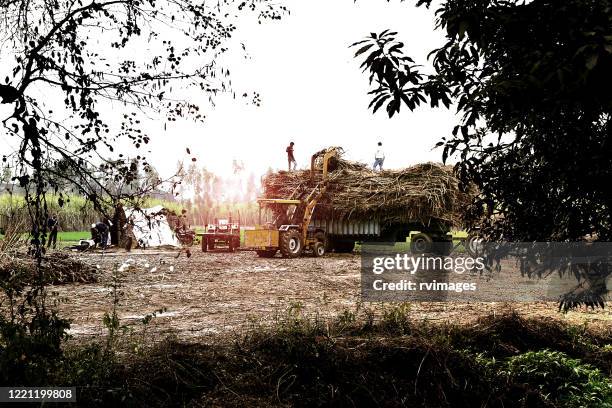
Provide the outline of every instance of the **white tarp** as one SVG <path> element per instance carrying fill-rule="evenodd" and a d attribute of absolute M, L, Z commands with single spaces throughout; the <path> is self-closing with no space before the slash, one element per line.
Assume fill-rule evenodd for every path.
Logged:
<path fill-rule="evenodd" d="M 181 246 L 174 232 L 170 227 L 166 216 L 158 213 L 162 211 L 162 205 L 149 208 L 136 210 L 131 208 L 125 208 L 125 214 L 128 221 L 128 226 L 132 228 L 133 233 L 140 247 L 153 247 L 168 246 L 179 247 Z"/>

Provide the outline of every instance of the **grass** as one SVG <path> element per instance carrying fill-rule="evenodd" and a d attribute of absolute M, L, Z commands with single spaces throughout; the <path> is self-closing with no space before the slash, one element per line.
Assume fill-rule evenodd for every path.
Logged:
<path fill-rule="evenodd" d="M 120 353 L 101 352 L 100 344 L 71 348 L 62 372 L 55 382 L 75 384 L 79 391 L 78 401 L 81 406 L 255 406 L 334 406 L 511 407 L 612 408 L 611 354 L 606 348 L 612 341 L 612 332 L 592 332 L 585 328 L 542 319 L 528 319 L 512 314 L 485 317 L 470 325 L 448 324 L 435 325 L 411 320 L 409 303 L 391 309 L 375 320 L 368 310 L 348 311 L 332 319 L 304 316 L 297 302 L 276 317 L 272 325 L 257 325 L 233 338 L 218 338 L 210 344 L 194 342 L 186 343 L 170 338 L 135 351 L 126 339 Z M 578 330 L 588 339 L 588 345 L 575 344 L 574 337 Z"/>
<path fill-rule="evenodd" d="M 91 231 L 59 231 L 58 233 L 57 242 L 59 247 L 63 247 L 72 245 L 77 244 L 79 240 L 84 239 L 91 239 Z"/>
<path fill-rule="evenodd" d="M 80 240 L 81 239 L 90 239 L 91 235 L 91 231 L 62 231 L 58 232 L 58 241 L 71 242 L 76 242 Z"/>
<path fill-rule="evenodd" d="M 59 231 L 57 239 L 57 247 L 60 248 L 77 244 L 81 239 L 91 239 L 91 231 Z M 28 233 L 24 233 L 22 237 L 26 238 L 30 235 Z M 4 238 L 4 234 L 0 234 L 0 240 Z"/>

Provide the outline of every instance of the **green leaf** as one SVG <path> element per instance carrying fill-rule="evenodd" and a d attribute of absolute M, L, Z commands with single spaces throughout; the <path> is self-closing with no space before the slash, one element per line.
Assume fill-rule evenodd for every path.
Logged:
<path fill-rule="evenodd" d="M 599 57 L 599 55 L 597 54 L 593 54 L 587 59 L 586 66 L 588 70 L 590 70 L 594 69 L 594 68 L 597 64 Z"/>

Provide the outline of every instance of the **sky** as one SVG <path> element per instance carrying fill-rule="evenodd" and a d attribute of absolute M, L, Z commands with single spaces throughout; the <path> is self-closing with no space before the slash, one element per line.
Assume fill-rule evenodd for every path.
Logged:
<path fill-rule="evenodd" d="M 293 140 L 299 167 L 308 167 L 311 154 L 327 146 L 343 146 L 348 159 L 372 163 L 377 142 L 381 140 L 386 156 L 385 167 L 398 168 L 426 161 L 440 161 L 441 151 L 431 149 L 442 136 L 449 135 L 456 121 L 454 111 L 424 107 L 415 112 L 403 111 L 398 118 L 389 119 L 383 109 L 374 116 L 369 109 L 368 80 L 348 46 L 369 34 L 390 28 L 398 32 L 409 54 L 420 64 L 427 64 L 426 55 L 434 48 L 443 44 L 443 34 L 434 30 L 433 10 L 414 7 L 411 2 L 375 0 L 353 2 L 349 0 L 288 1 L 290 15 L 276 23 L 243 25 L 237 34 L 246 43 L 251 59 L 234 65 L 231 72 L 234 85 L 256 90 L 261 94 L 261 107 L 250 106 L 230 98 L 220 99 L 215 109 L 208 112 L 208 122 L 201 126 L 185 122 L 169 128 L 168 132 L 189 146 L 209 169 L 223 173 L 231 170 L 231 157 L 242 161 L 258 175 L 270 167 L 277 169 L 286 167 L 285 147 Z"/>
<path fill-rule="evenodd" d="M 437 141 L 450 133 L 457 120 L 454 110 L 434 109 L 425 106 L 412 113 L 406 109 L 390 120 L 383 109 L 374 115 L 367 107 L 370 100 L 368 80 L 348 46 L 371 33 L 393 28 L 404 43 L 408 54 L 427 69 L 429 65 L 426 59 L 428 52 L 443 44 L 443 33 L 434 30 L 434 11 L 415 7 L 413 2 L 374 0 L 308 0 L 289 0 L 285 3 L 291 12 L 279 21 L 268 21 L 261 25 L 251 19 L 239 22 L 234 43 L 245 43 L 248 57 L 238 52 L 224 61 L 230 70 L 232 83 L 237 93 L 257 91 L 261 98 L 261 106 L 250 105 L 242 98 L 233 99 L 229 94 L 216 97 L 216 106 L 205 109 L 206 119 L 204 123 L 182 120 L 165 125 L 163 118 L 149 120 L 146 127 L 151 137 L 149 160 L 163 176 L 175 172 L 177 160 L 185 159 L 186 146 L 198 160 L 197 164 L 221 175 L 231 175 L 233 159 L 244 162 L 247 173 L 263 174 L 268 168 L 283 169 L 287 166 L 285 148 L 291 140 L 295 143 L 295 154 L 299 168 L 306 168 L 313 153 L 327 146 L 342 146 L 346 152 L 346 158 L 372 164 L 378 141 L 382 142 L 386 157 L 385 168 L 399 168 L 426 161 L 440 161 L 441 150 L 431 150 Z"/>

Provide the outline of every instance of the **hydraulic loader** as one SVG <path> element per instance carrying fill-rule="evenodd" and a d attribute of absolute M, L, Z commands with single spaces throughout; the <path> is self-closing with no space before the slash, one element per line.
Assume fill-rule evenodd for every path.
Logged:
<path fill-rule="evenodd" d="M 256 251 L 259 257 L 273 257 L 279 250 L 283 257 L 294 258 L 301 256 L 305 252 L 309 252 L 317 257 L 324 256 L 326 249 L 326 234 L 324 228 L 315 228 L 310 226 L 314 210 L 318 202 L 326 192 L 328 180 L 328 167 L 330 159 L 337 156 L 336 152 L 332 150 L 324 154 L 322 164 L 322 180 L 316 183 L 315 155 L 311 161 L 311 183 L 313 187 L 309 194 L 304 194 L 300 197 L 294 197 L 274 199 L 266 198 L 258 199 L 259 206 L 259 223 L 254 230 L 245 230 L 245 246 Z M 272 207 L 276 209 L 275 213 L 279 214 L 273 222 L 262 225 L 261 212 L 263 207 Z"/>

